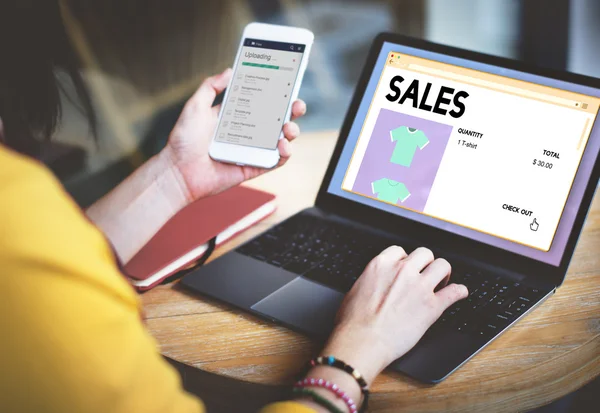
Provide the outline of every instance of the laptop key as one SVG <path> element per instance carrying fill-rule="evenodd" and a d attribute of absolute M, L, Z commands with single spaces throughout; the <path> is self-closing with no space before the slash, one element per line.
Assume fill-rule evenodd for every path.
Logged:
<path fill-rule="evenodd" d="M 506 296 L 498 295 L 496 295 L 493 300 L 489 302 L 490 311 L 499 312 L 505 308 L 508 305 L 509 301 Z"/>
<path fill-rule="evenodd" d="M 456 330 L 462 333 L 473 333 L 478 325 L 479 324 L 476 317 L 467 317 L 464 319 L 456 322 Z"/>
<path fill-rule="evenodd" d="M 252 258 L 254 258 L 258 260 L 263 261 L 267 260 L 267 257 L 259 253 L 254 253 L 256 254 L 251 254 Z"/>
<path fill-rule="evenodd" d="M 308 258 L 304 258 L 299 260 L 293 261 L 284 267 L 288 271 L 301 275 L 308 271 L 310 269 L 319 263 L 314 261 Z"/>
<path fill-rule="evenodd" d="M 521 314 L 525 312 L 528 308 L 528 307 L 525 303 L 521 303 L 516 306 L 515 311 L 516 313 Z"/>
<path fill-rule="evenodd" d="M 332 279 L 330 272 L 320 266 L 316 266 L 306 272 L 303 276 L 307 278 L 320 283 L 326 285 L 330 286 Z"/>
<path fill-rule="evenodd" d="M 272 265 L 276 266 L 277 267 L 281 267 L 284 265 L 283 261 L 279 259 L 279 257 L 277 258 L 268 260 L 267 262 Z"/>
<path fill-rule="evenodd" d="M 488 338 L 490 338 L 494 336 L 500 332 L 500 328 L 496 325 L 491 322 L 486 322 L 488 323 L 482 323 L 477 329 L 477 335 L 482 336 Z"/>
<path fill-rule="evenodd" d="M 461 308 L 460 306 L 453 306 L 449 308 L 448 315 L 450 317 L 455 317 L 460 312 Z"/>
<path fill-rule="evenodd" d="M 444 313 L 431 327 L 430 329 L 432 334 L 438 331 L 439 330 L 452 328 L 454 324 L 454 320 L 455 321 L 453 317 L 449 316 Z"/>
<path fill-rule="evenodd" d="M 508 319 L 512 320 L 516 317 L 516 313 L 512 311 L 506 310 L 501 313 L 501 314 L 508 318 Z"/>
<path fill-rule="evenodd" d="M 497 314 L 494 319 L 494 320 L 497 324 L 501 326 L 505 326 L 509 324 L 511 320 L 505 315 L 503 314 Z"/>
<path fill-rule="evenodd" d="M 533 288 L 526 288 L 526 290 L 528 293 L 530 295 L 535 298 L 541 298 L 543 294 L 539 289 Z"/>

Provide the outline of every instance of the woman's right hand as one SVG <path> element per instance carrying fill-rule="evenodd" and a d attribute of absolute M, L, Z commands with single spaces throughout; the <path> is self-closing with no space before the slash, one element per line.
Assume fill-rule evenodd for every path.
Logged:
<path fill-rule="evenodd" d="M 401 247 L 393 246 L 388 248 L 370 262 L 361 276 L 347 295 L 339 311 L 335 329 L 322 353 L 325 356 L 334 356 L 355 368 L 362 374 L 370 385 L 378 374 L 392 362 L 406 353 L 416 344 L 427 330 L 449 306 L 469 295 L 465 285 L 447 284 L 451 270 L 450 264 L 444 259 L 434 259 L 434 254 L 427 248 L 418 248 L 408 256 Z M 441 282 L 445 287 L 436 292 L 434 291 Z"/>

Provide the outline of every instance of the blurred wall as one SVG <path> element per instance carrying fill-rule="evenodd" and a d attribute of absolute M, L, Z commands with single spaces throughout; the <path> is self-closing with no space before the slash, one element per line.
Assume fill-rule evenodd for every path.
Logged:
<path fill-rule="evenodd" d="M 570 6 L 569 38 L 568 65 L 569 70 L 575 72 L 600 77 L 600 1 L 596 0 L 572 0 Z"/>
<path fill-rule="evenodd" d="M 431 41 L 467 49 L 508 57 L 515 57 L 517 52 L 517 44 L 519 32 L 519 0 L 427 0 L 425 16 L 425 38 Z"/>

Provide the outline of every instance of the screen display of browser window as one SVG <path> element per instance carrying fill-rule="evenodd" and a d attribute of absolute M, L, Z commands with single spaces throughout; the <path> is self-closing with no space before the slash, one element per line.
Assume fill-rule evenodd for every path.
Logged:
<path fill-rule="evenodd" d="M 549 253 L 555 243 L 563 216 L 585 153 L 589 150 L 595 158 L 600 137 L 592 134 L 600 102 L 598 97 L 457 65 L 414 55 L 392 47 L 382 51 L 361 107 L 354 126 L 332 180 L 329 192 L 421 221 L 527 255 Z"/>

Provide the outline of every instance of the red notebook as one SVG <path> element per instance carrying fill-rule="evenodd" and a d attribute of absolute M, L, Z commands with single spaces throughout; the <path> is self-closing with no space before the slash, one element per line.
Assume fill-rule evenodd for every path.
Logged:
<path fill-rule="evenodd" d="M 216 246 L 220 245 L 273 213 L 275 209 L 274 195 L 261 191 L 242 186 L 238 186 L 214 196 L 198 200 L 184 208 L 166 223 L 154 236 L 125 266 L 125 271 L 133 286 L 141 291 L 151 289 L 168 277 L 200 260 L 209 249 L 209 242 L 216 237 Z"/>

